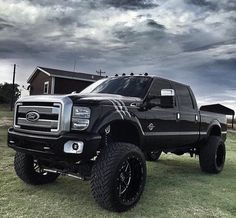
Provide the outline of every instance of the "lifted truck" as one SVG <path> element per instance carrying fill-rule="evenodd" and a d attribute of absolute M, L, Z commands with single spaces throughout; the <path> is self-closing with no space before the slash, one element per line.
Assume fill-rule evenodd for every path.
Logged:
<path fill-rule="evenodd" d="M 146 178 L 146 160 L 154 161 L 158 159 L 162 152 L 169 152 L 179 155 L 186 153 L 199 156 L 201 170 L 208 173 L 218 173 L 222 171 L 224 165 L 226 152 L 224 143 L 227 131 L 226 115 L 198 110 L 196 100 L 190 87 L 179 83 L 148 75 L 138 76 L 131 75 L 105 78 L 98 81 L 88 87 L 80 93 L 60 96 L 54 95 L 30 96 L 19 99 L 15 104 L 14 126 L 8 130 L 8 145 L 16 151 L 14 165 L 16 173 L 20 179 L 29 184 L 35 185 L 53 182 L 60 175 L 66 175 L 85 180 L 90 180 L 92 194 L 98 204 L 106 209 L 119 212 L 128 210 L 138 202 L 144 189 Z"/>

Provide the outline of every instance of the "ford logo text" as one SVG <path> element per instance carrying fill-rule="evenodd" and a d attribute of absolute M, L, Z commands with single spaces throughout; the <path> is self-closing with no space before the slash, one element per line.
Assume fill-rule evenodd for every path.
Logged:
<path fill-rule="evenodd" d="M 39 113 L 32 111 L 33 112 L 28 112 L 26 115 L 26 119 L 31 122 L 35 122 L 38 121 L 38 120 L 40 117 Z"/>

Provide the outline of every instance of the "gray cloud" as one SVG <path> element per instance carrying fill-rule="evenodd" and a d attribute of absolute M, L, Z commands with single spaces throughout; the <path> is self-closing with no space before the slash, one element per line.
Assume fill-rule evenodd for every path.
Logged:
<path fill-rule="evenodd" d="M 114 7 L 126 9 L 133 10 L 144 9 L 148 9 L 153 8 L 158 6 L 159 5 L 150 0 L 103 0 L 104 3 Z"/>
<path fill-rule="evenodd" d="M 186 0 L 187 5 L 188 4 L 192 4 L 199 7 L 204 8 L 206 10 L 218 10 L 219 8 L 219 7 L 216 1 L 212 2 L 214 1 L 206 0 Z"/>
<path fill-rule="evenodd" d="M 139 0 L 125 0 L 119 1 L 103 0 L 99 1 L 85 0 L 53 0 L 49 1 L 43 0 L 39 1 L 33 0 L 11 0 L 7 1 L 0 0 L 0 59 L 3 63 L 0 68 L 13 61 L 20 64 L 22 75 L 20 79 L 23 84 L 35 66 L 41 65 L 72 70 L 75 59 L 79 70 L 93 73 L 100 68 L 112 74 L 127 72 L 146 72 L 187 83 L 193 87 L 201 101 L 208 99 L 207 101 L 219 100 L 224 96 L 225 103 L 236 99 L 229 94 L 235 91 L 236 33 L 236 4 L 234 0 L 224 0 L 220 1 L 208 0 Z M 208 97 L 212 92 L 214 88 L 214 97 Z"/>
<path fill-rule="evenodd" d="M 228 11 L 235 11 L 236 9 L 236 2 L 233 0 L 229 0 L 225 2 L 227 3 L 223 5 L 223 8 Z M 222 6 L 222 3 L 221 4 Z"/>
<path fill-rule="evenodd" d="M 147 25 L 154 28 L 159 29 L 165 29 L 165 26 L 161 24 L 158 23 L 152 19 L 147 19 Z"/>
<path fill-rule="evenodd" d="M 8 21 L 0 17 L 0 31 L 7 28 L 11 28 L 15 26 L 11 24 L 7 22 Z"/>

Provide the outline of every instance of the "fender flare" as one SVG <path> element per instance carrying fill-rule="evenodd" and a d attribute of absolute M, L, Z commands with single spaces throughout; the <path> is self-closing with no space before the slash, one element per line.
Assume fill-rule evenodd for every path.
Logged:
<path fill-rule="evenodd" d="M 221 133 L 221 128 L 222 130 L 220 122 L 217 120 L 213 120 L 209 125 L 207 131 L 207 137 L 208 139 L 213 128 L 215 128 L 217 126 L 220 130 L 220 135 Z"/>
<path fill-rule="evenodd" d="M 115 112 L 110 113 L 106 116 L 105 116 L 99 120 L 99 124 L 98 122 L 95 126 L 94 124 L 93 132 L 97 133 L 102 134 L 107 126 L 110 125 L 115 122 L 127 122 L 132 125 L 135 129 L 137 129 L 139 136 L 139 141 L 142 142 L 144 133 L 140 122 L 138 118 L 132 114 L 131 116 L 124 116 L 124 119 L 122 119 L 119 115 L 119 114 L 114 111 Z"/>

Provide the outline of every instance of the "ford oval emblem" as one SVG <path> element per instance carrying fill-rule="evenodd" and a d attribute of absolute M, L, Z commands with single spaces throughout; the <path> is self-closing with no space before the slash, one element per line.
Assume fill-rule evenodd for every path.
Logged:
<path fill-rule="evenodd" d="M 26 115 L 26 119 L 31 122 L 36 122 L 40 117 L 39 113 L 32 111 L 30 113 L 29 111 Z"/>

